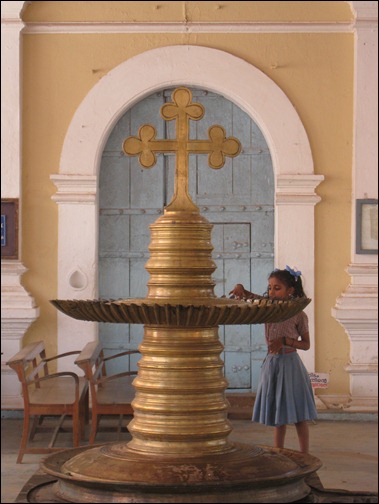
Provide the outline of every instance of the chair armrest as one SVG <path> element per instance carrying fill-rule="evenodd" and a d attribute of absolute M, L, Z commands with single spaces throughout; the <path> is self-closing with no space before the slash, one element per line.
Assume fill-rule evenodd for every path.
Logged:
<path fill-rule="evenodd" d="M 75 364 L 84 369 L 84 366 L 90 363 L 92 364 L 98 357 L 102 350 L 102 346 L 100 342 L 93 341 L 86 344 L 86 345 L 79 355 L 75 361 Z"/>
<path fill-rule="evenodd" d="M 129 350 L 127 351 L 126 351 L 116 354 L 106 357 L 103 358 L 103 362 L 105 362 L 109 360 L 111 360 L 115 358 L 123 356 L 128 355 L 139 353 L 141 353 L 137 350 Z"/>
<path fill-rule="evenodd" d="M 97 384 L 101 385 L 112 380 L 121 378 L 127 376 L 131 376 L 136 375 L 139 373 L 136 371 L 127 371 L 129 372 L 124 372 L 115 374 L 113 375 L 107 376 L 101 377 L 103 378 L 98 379 Z"/>
<path fill-rule="evenodd" d="M 44 349 L 44 341 L 38 341 L 38 342 L 30 344 L 26 346 L 10 359 L 5 363 L 11 367 L 23 362 L 29 362 L 39 355 Z"/>

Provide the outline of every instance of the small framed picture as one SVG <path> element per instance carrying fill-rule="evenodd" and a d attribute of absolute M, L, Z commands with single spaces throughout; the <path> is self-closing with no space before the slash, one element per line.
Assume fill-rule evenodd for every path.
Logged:
<path fill-rule="evenodd" d="M 378 199 L 358 199 L 356 202 L 356 254 L 378 254 Z"/>
<path fill-rule="evenodd" d="M 1 199 L 1 259 L 18 259 L 18 199 L 12 199 Z"/>

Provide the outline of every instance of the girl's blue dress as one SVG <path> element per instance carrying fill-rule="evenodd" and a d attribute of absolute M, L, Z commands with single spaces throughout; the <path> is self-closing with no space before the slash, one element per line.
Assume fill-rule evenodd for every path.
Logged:
<path fill-rule="evenodd" d="M 253 412 L 252 420 L 270 426 L 278 426 L 316 419 L 317 414 L 312 387 L 308 373 L 297 352 L 292 353 L 268 354 L 263 363 Z M 284 334 L 288 335 L 289 330 L 295 332 L 300 317 L 296 316 L 284 322 L 266 325 L 266 340 L 270 339 L 268 326 L 276 326 L 275 330 L 279 335 L 274 337 L 280 337 Z M 307 316 L 302 311 L 302 317 Z M 300 322 L 304 324 L 304 319 Z"/>

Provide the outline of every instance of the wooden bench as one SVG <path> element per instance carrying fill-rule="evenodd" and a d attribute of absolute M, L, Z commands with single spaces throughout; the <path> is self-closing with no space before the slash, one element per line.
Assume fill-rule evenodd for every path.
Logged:
<path fill-rule="evenodd" d="M 119 421 L 117 431 L 119 435 L 121 431 L 123 415 L 133 415 L 133 409 L 131 404 L 135 394 L 134 388 L 132 384 L 137 371 L 127 371 L 115 374 L 109 374 L 107 367 L 107 362 L 123 356 L 140 353 L 136 350 L 125 351 L 108 357 L 104 356 L 103 346 L 100 342 L 94 341 L 87 344 L 78 357 L 75 362 L 84 372 L 89 384 L 91 396 L 92 409 L 91 430 L 89 438 L 89 444 L 93 444 L 97 433 L 99 429 L 99 423 L 101 416 L 106 415 L 110 416 L 118 415 Z"/>
<path fill-rule="evenodd" d="M 85 377 L 79 377 L 75 372 L 64 372 L 50 373 L 48 363 L 54 360 L 72 355 L 77 355 L 81 351 L 73 351 L 51 357 L 46 359 L 45 345 L 43 340 L 26 346 L 10 359 L 7 363 L 16 373 L 21 384 L 24 404 L 24 418 L 21 442 L 17 463 L 21 463 L 25 453 L 48 453 L 64 449 L 54 446 L 57 436 L 61 429 L 66 416 L 72 416 L 73 446 L 78 447 L 80 443 L 80 439 L 84 438 L 85 424 L 88 420 L 88 383 Z M 59 416 L 59 422 L 54 430 L 53 435 L 48 447 L 32 447 L 27 444 L 33 440 L 36 433 L 41 427 L 43 421 L 46 416 Z M 34 415 L 33 423 L 30 429 L 30 419 Z"/>

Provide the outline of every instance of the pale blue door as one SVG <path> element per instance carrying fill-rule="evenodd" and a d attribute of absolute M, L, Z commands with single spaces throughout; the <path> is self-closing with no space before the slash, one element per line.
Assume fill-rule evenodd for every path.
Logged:
<path fill-rule="evenodd" d="M 191 139 L 207 139 L 208 128 L 216 124 L 224 127 L 228 136 L 236 136 L 242 143 L 242 153 L 234 159 L 227 159 L 224 167 L 219 170 L 209 169 L 206 155 L 190 156 L 189 192 L 205 218 L 214 224 L 212 233 L 213 257 L 218 267 L 213 276 L 216 283 L 215 293 L 219 296 L 227 295 L 236 283 L 243 283 L 248 289 L 261 294 L 266 290 L 267 277 L 273 268 L 274 220 L 274 180 L 271 158 L 266 141 L 258 127 L 242 110 L 220 95 L 192 88 L 193 100 L 202 103 L 205 108 L 205 117 L 199 121 L 191 121 Z M 159 155 L 157 163 L 152 169 L 142 169 L 136 158 L 125 156 L 122 151 L 123 140 L 130 135 L 136 135 L 140 126 L 147 123 L 154 125 L 157 130 L 157 138 L 174 138 L 174 124 L 165 122 L 160 116 L 160 109 L 163 103 L 171 101 L 172 88 L 149 96 L 137 104 L 120 119 L 111 134 L 104 149 L 100 171 L 99 280 L 99 294 L 102 299 L 146 297 L 148 274 L 144 267 L 149 255 L 150 232 L 149 225 L 156 220 L 172 197 L 175 160 L 173 155 Z M 224 348 L 223 358 L 230 391 L 256 391 L 261 363 L 266 353 L 263 325 L 220 327 L 219 332 Z M 144 326 L 101 323 L 100 338 L 108 354 L 124 349 L 136 349 L 142 340 Z M 123 362 L 119 367 L 136 369 L 137 354 L 131 361 Z"/>

